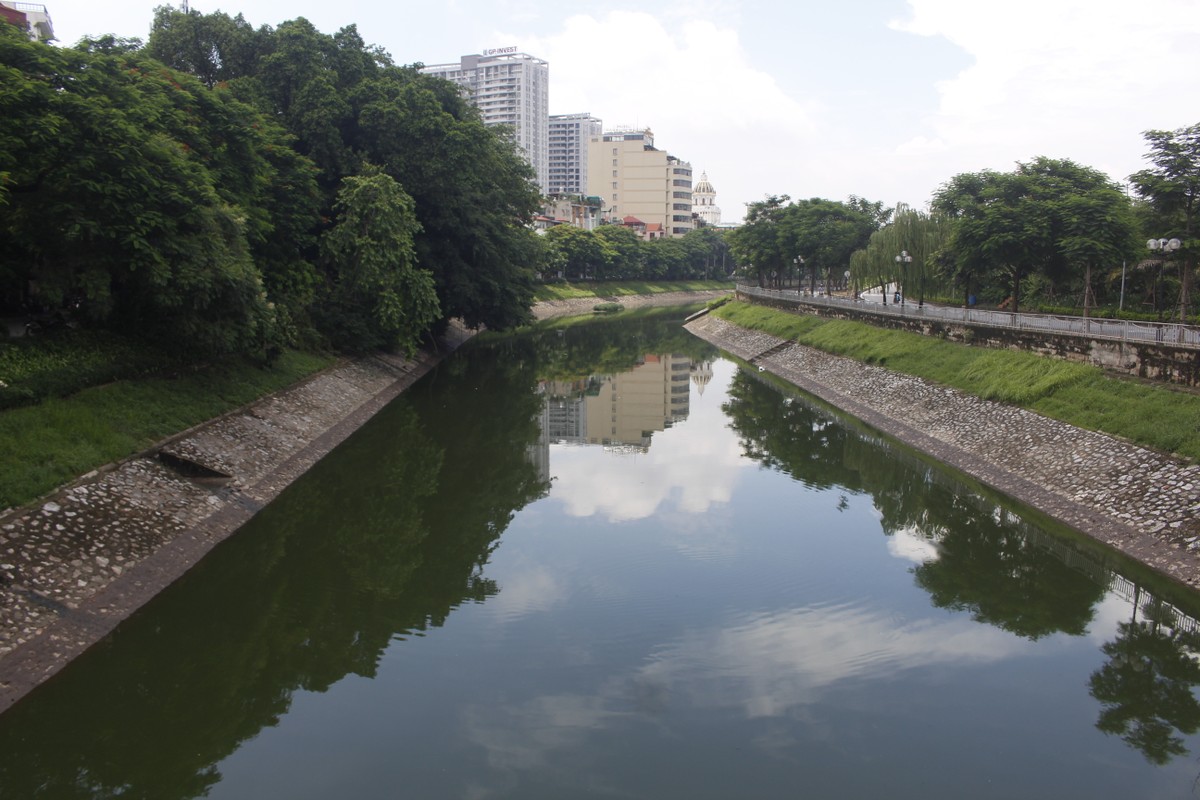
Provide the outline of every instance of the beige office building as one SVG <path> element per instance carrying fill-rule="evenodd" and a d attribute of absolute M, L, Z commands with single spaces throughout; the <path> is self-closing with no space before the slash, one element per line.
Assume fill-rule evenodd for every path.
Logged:
<path fill-rule="evenodd" d="M 692 210 L 692 174 L 691 165 L 655 147 L 651 129 L 623 131 L 611 131 L 591 136 L 588 155 L 588 194 L 603 198 L 604 218 L 615 223 L 632 216 L 648 225 L 659 224 L 672 236 L 681 236 L 693 229 Z"/>

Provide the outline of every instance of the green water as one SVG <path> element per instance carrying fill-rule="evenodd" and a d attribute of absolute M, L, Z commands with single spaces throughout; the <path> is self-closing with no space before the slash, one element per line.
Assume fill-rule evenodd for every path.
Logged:
<path fill-rule="evenodd" d="M 1077 538 L 1044 528 L 998 497 L 968 486 L 869 430 L 745 371 L 662 317 L 616 319 L 470 344 L 385 410 L 178 583 L 63 673 L 0 717 L 0 798 L 877 798 L 1189 798 L 1200 773 L 1194 599 Z"/>

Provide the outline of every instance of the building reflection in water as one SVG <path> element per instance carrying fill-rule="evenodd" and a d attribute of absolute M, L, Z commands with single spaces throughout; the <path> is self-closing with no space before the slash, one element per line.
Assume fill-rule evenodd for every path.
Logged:
<path fill-rule="evenodd" d="M 619 453 L 643 453 L 648 452 L 654 432 L 665 430 L 688 417 L 690 384 L 694 383 L 701 394 L 712 377 L 711 361 L 694 361 L 691 357 L 674 354 L 644 354 L 631 370 L 619 374 L 591 375 L 574 380 L 545 380 L 539 382 L 538 389 L 544 400 L 539 421 L 541 434 L 538 443 L 530 449 L 529 457 L 548 481 L 549 473 L 549 445 L 554 444 L 598 445 Z"/>

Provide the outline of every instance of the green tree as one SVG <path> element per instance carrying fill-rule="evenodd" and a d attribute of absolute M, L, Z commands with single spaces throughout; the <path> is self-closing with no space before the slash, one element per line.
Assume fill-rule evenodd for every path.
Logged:
<path fill-rule="evenodd" d="M 1190 302 L 1189 291 L 1196 264 L 1195 254 L 1200 245 L 1197 239 L 1196 218 L 1200 210 L 1200 124 L 1171 131 L 1150 130 L 1143 134 L 1150 148 L 1145 157 L 1154 166 L 1129 176 L 1136 193 L 1146 201 L 1154 213 L 1155 230 L 1148 232 L 1152 237 L 1180 238 L 1183 244 L 1179 265 L 1180 285 L 1180 321 L 1187 319 Z"/>
<path fill-rule="evenodd" d="M 366 350 L 382 347 L 401 347 L 411 354 L 420 336 L 438 316 L 438 300 L 431 275 L 415 264 L 414 238 L 419 228 L 412 200 L 393 179 L 371 166 L 360 176 L 345 178 L 336 207 L 338 221 L 322 240 L 333 287 L 326 313 L 338 344 L 349 349 Z"/>
<path fill-rule="evenodd" d="M 840 274 L 849 268 L 852 253 L 866 245 L 871 234 L 878 226 L 879 212 L 871 210 L 876 206 L 856 197 L 854 205 L 818 198 L 795 202 L 786 208 L 781 222 L 787 251 L 804 257 L 804 268 L 808 274 L 810 292 L 815 292 L 817 277 L 824 275 L 825 290 L 829 292 L 835 271 Z"/>
<path fill-rule="evenodd" d="M 644 252 L 646 244 L 633 229 L 620 225 L 601 225 L 593 233 L 610 254 L 609 271 L 603 274 L 597 274 L 598 279 L 634 279 L 644 277 Z"/>
<path fill-rule="evenodd" d="M 528 321 L 541 249 L 529 224 L 541 201 L 530 169 L 505 131 L 485 126 L 479 114 L 451 82 L 421 74 L 413 67 L 397 67 L 386 53 L 365 43 L 352 25 L 331 36 L 317 31 L 307 20 L 299 19 L 259 30 L 251 56 L 221 76 L 239 98 L 251 100 L 295 136 L 295 148 L 318 167 L 323 215 L 330 217 L 342 179 L 357 174 L 365 162 L 376 164 L 412 197 L 421 227 L 414 242 L 418 263 L 433 275 L 443 318 L 461 317 L 468 325 L 503 329 Z M 191 24 L 169 9 L 157 16 L 148 46 L 166 55 L 178 49 L 159 44 L 159 37 L 172 38 L 171 26 Z"/>
<path fill-rule="evenodd" d="M 729 240 L 730 249 L 737 259 L 744 275 L 753 276 L 760 287 L 781 286 L 784 277 L 790 270 L 796 253 L 786 246 L 780 221 L 790 197 L 786 195 L 767 196 L 764 200 L 748 203 L 743 225 L 730 233 Z"/>
<path fill-rule="evenodd" d="M 1008 285 L 1012 311 L 1020 310 L 1022 280 L 1035 274 L 1052 288 L 1075 282 L 1083 285 L 1086 299 L 1092 269 L 1128 250 L 1133 227 L 1127 199 L 1104 173 L 1071 161 L 1039 157 L 1007 173 L 987 171 L 960 174 L 942 186 L 934 196 L 933 209 L 956 220 L 948 248 L 960 276 L 1001 276 Z"/>
<path fill-rule="evenodd" d="M 32 302 L 45 307 L 71 306 L 96 323 L 134 331 L 162 342 L 202 353 L 242 352 L 274 340 L 275 315 L 252 257 L 253 244 L 270 238 L 272 218 L 260 209 L 256 196 L 269 192 L 274 177 L 262 152 L 271 142 L 260 135 L 262 119 L 230 98 L 212 95 L 192 78 L 164 68 L 125 42 L 106 37 L 69 50 L 30 43 L 7 26 L 0 30 L 0 112 L 4 121 L 0 141 L 1 200 L 6 206 L 0 225 L 0 274 L 10 287 L 33 286 Z"/>
<path fill-rule="evenodd" d="M 547 262 L 567 280 L 589 280 L 598 279 L 605 274 L 615 254 L 611 246 L 594 232 L 568 225 L 557 225 L 546 231 L 543 238 L 548 250 Z"/>
<path fill-rule="evenodd" d="M 183 12 L 171 6 L 160 6 L 154 11 L 153 33 L 146 49 L 148 56 L 195 76 L 208 88 L 212 89 L 219 83 L 252 73 L 270 35 L 269 29 L 257 31 L 239 14 L 233 18 L 219 11 L 205 15 L 198 11 Z"/>

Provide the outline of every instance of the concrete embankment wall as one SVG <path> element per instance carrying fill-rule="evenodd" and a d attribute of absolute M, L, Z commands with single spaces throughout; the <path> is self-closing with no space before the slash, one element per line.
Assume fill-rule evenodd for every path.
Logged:
<path fill-rule="evenodd" d="M 1168 342 L 1157 343 L 1113 340 L 991 326 L 985 324 L 953 322 L 924 317 L 903 317 L 870 313 L 868 309 L 802 303 L 784 298 L 776 300 L 738 293 L 738 299 L 795 313 L 854 320 L 881 327 L 904 330 L 958 342 L 995 348 L 1023 350 L 1066 360 L 1092 364 L 1116 373 L 1200 388 L 1200 351 L 1193 348 L 1174 347 Z"/>
<path fill-rule="evenodd" d="M 347 437 L 470 336 L 468 331 L 453 328 L 437 352 L 425 351 L 411 359 L 378 356 L 342 362 L 294 386 L 179 435 L 139 455 L 90 474 L 35 505 L 12 511 L 0 518 L 0 713 L 112 630 L 121 621 L 178 578 Z"/>
<path fill-rule="evenodd" d="M 912 447 L 1182 583 L 1200 588 L 1200 467 L 1092 431 L 1088 431 L 1018 408 L 984 400 L 917 378 L 829 354 L 707 316 L 686 324 L 688 330 L 738 357 L 772 373 Z"/>

